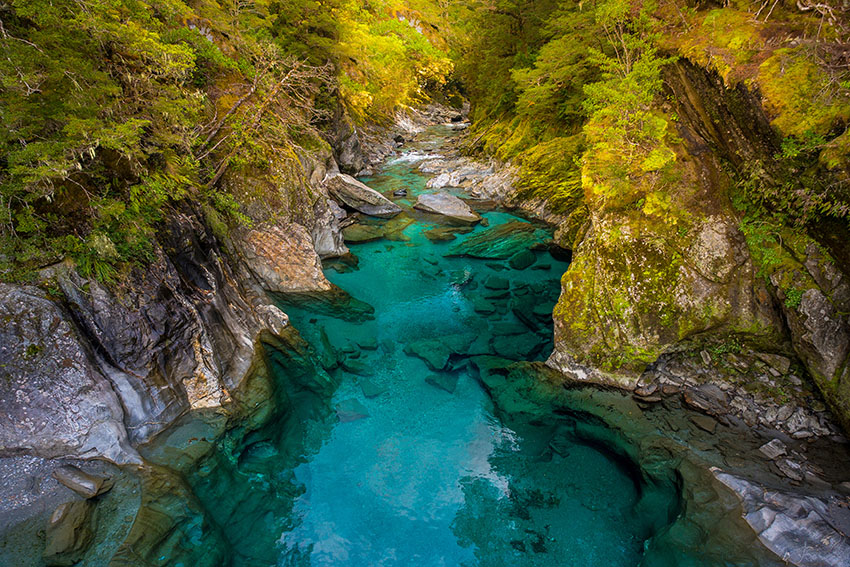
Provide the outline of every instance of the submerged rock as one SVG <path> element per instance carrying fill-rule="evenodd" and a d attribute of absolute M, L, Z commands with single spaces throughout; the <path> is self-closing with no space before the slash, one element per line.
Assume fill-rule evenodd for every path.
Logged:
<path fill-rule="evenodd" d="M 495 355 L 520 361 L 529 360 L 539 353 L 542 347 L 542 342 L 534 333 L 523 333 L 525 334 L 512 336 L 505 335 L 495 336 L 491 341 L 492 351 Z"/>
<path fill-rule="evenodd" d="M 339 200 L 345 205 L 366 215 L 384 218 L 390 218 L 402 212 L 401 208 L 378 192 L 362 183 L 349 175 L 343 174 L 338 174 L 327 178 L 324 182 L 332 196 Z"/>
<path fill-rule="evenodd" d="M 367 398 L 375 398 L 390 390 L 385 386 L 367 378 L 364 378 L 359 381 L 363 395 Z"/>
<path fill-rule="evenodd" d="M 370 415 L 366 407 L 359 401 L 353 398 L 342 401 L 337 405 L 336 410 L 338 417 L 341 422 L 349 422 L 354 421 L 368 417 Z"/>
<path fill-rule="evenodd" d="M 355 223 L 343 229 L 343 235 L 346 241 L 350 243 L 362 243 L 385 239 L 393 241 L 406 241 L 410 239 L 402 232 L 415 221 L 411 218 L 404 216 L 400 216 L 382 224 L 374 222 L 365 223 Z"/>
<path fill-rule="evenodd" d="M 473 229 L 470 227 L 437 227 L 423 232 L 423 233 L 430 241 L 435 242 L 448 241 L 456 239 L 457 234 L 464 234 L 469 232 Z"/>
<path fill-rule="evenodd" d="M 439 373 L 437 374 L 432 374 L 425 378 L 426 383 L 450 393 L 454 393 L 456 389 L 458 381 L 458 376 L 454 374 L 444 373 Z"/>
<path fill-rule="evenodd" d="M 362 321 L 374 319 L 374 307 L 365 302 L 357 299 L 334 285 L 329 291 L 320 293 L 304 293 L 272 294 L 278 303 L 285 307 L 289 306 L 304 309 L 309 309 L 317 313 L 349 321 Z"/>
<path fill-rule="evenodd" d="M 434 339 L 421 339 L 407 344 L 404 349 L 406 354 L 416 356 L 423 360 L 430 369 L 434 371 L 439 371 L 445 368 L 452 353 L 451 349 L 438 340 Z"/>
<path fill-rule="evenodd" d="M 345 241 L 349 243 L 364 243 L 379 240 L 384 238 L 384 232 L 383 228 L 377 225 L 370 225 L 355 223 L 344 228 L 342 232 Z"/>
<path fill-rule="evenodd" d="M 485 315 L 494 313 L 496 311 L 496 307 L 489 301 L 475 294 L 471 300 L 472 305 L 473 309 L 476 313 L 485 314 Z"/>
<path fill-rule="evenodd" d="M 360 376 L 370 376 L 374 374 L 374 368 L 369 364 L 361 360 L 355 360 L 350 357 L 346 357 L 340 361 L 340 366 L 347 372 Z"/>
<path fill-rule="evenodd" d="M 509 265 L 516 270 L 522 270 L 526 269 L 534 264 L 536 260 L 534 253 L 529 250 L 524 250 L 517 253 L 509 259 Z"/>
<path fill-rule="evenodd" d="M 404 350 L 408 355 L 420 357 L 432 371 L 440 371 L 446 368 L 452 354 L 466 355 L 476 336 L 470 333 L 445 334 L 441 339 L 421 339 L 412 341 L 406 345 Z"/>
<path fill-rule="evenodd" d="M 481 217 L 468 206 L 464 201 L 459 198 L 444 192 L 430 194 L 420 194 L 414 208 L 430 213 L 441 215 L 453 220 L 469 223 L 475 223 L 480 221 Z"/>
<path fill-rule="evenodd" d="M 510 287 L 510 282 L 505 278 L 498 276 L 489 276 L 484 282 L 484 287 L 490 290 L 508 290 Z"/>
<path fill-rule="evenodd" d="M 463 241 L 452 246 L 449 250 L 448 256 L 468 256 L 486 259 L 508 259 L 518 253 L 529 249 L 535 244 L 544 243 L 548 237 L 547 232 L 530 223 L 519 221 L 511 221 L 488 229 L 470 236 Z"/>

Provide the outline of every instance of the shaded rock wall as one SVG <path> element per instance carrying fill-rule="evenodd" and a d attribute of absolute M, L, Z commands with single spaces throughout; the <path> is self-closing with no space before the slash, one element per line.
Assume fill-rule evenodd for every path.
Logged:
<path fill-rule="evenodd" d="M 0 411 L 4 417 L 0 426 L 0 454 L 26 454 L 48 458 L 67 455 L 104 456 L 118 463 L 139 462 L 139 457 L 129 443 L 123 420 L 124 413 L 119 399 L 106 376 L 99 368 L 93 351 L 78 327 L 72 321 L 69 312 L 38 288 L 0 284 L 0 317 L 4 321 L 0 331 L 0 365 L 2 376 L 0 380 Z"/>

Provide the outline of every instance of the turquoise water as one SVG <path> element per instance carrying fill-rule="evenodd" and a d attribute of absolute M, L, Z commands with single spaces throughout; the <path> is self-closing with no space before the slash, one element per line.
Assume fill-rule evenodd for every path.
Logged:
<path fill-rule="evenodd" d="M 170 481 L 153 475 L 145 486 L 146 515 L 136 547 L 152 564 L 177 567 L 438 566 L 711 567 L 764 567 L 783 564 L 764 550 L 741 519 L 737 497 L 717 489 L 708 468 L 688 447 L 689 415 L 662 407 L 642 408 L 627 394 L 591 387 L 563 386 L 561 377 L 538 363 L 552 351 L 552 311 L 569 258 L 551 245 L 551 230 L 500 210 L 480 210 L 486 221 L 473 229 L 443 224 L 443 219 L 410 209 L 427 178 L 417 171 L 418 161 L 438 152 L 449 131 L 432 128 L 366 182 L 388 195 L 404 187 L 403 214 L 391 220 L 366 219 L 346 229 L 353 257 L 326 263 L 325 270 L 338 293 L 278 298 L 293 326 L 281 336 L 263 336 L 256 369 L 234 393 L 229 409 L 191 412 L 141 451 Z M 701 454 L 707 441 L 694 442 Z"/>
<path fill-rule="evenodd" d="M 488 224 L 448 241 L 432 242 L 425 233 L 441 226 L 439 218 L 410 211 L 391 221 L 367 221 L 375 229 L 385 228 L 389 238 L 349 245 L 359 260 L 356 269 L 333 263 L 327 271 L 330 281 L 374 309 L 373 314 L 351 320 L 307 305 L 286 308 L 296 329 L 310 342 L 337 385 L 331 404 L 337 415 L 331 415 L 322 436 L 293 469 L 290 481 L 297 487 L 288 522 L 277 539 L 277 565 L 349 566 L 558 565 L 602 566 L 637 565 L 652 527 L 666 520 L 667 511 L 662 505 L 659 519 L 636 511 L 644 496 L 637 471 L 608 451 L 579 441 L 565 420 L 500 420 L 483 384 L 516 360 L 543 360 L 551 351 L 551 314 L 567 262 L 547 250 L 548 231 L 502 211 L 484 212 Z M 410 194 L 397 202 L 408 208 L 426 181 L 416 170 L 416 157 L 437 146 L 443 131 L 433 133 L 365 182 L 381 192 L 405 187 Z M 498 234 L 491 256 L 501 256 L 531 249 L 533 264 L 518 271 L 507 258 L 460 257 L 464 242 L 478 242 L 475 253 L 482 256 L 481 235 Z"/>

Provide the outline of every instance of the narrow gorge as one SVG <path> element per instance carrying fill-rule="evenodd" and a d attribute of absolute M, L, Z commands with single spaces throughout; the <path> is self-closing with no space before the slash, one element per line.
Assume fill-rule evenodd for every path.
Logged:
<path fill-rule="evenodd" d="M 847 6 L 808 3 L 647 3 L 628 0 L 501 2 L 245 0 L 13 0 L 0 4 L 0 107 L 5 125 L 0 172 L 0 566 L 199 566 L 753 566 L 846 567 L 850 562 L 850 154 L 850 29 Z"/>

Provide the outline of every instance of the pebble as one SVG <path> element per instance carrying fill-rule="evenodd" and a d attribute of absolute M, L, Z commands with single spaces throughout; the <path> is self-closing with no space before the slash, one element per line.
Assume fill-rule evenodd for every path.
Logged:
<path fill-rule="evenodd" d="M 778 439 L 773 439 L 760 447 L 759 451 L 769 459 L 774 460 L 779 457 L 787 454 L 787 449 L 784 443 Z"/>

